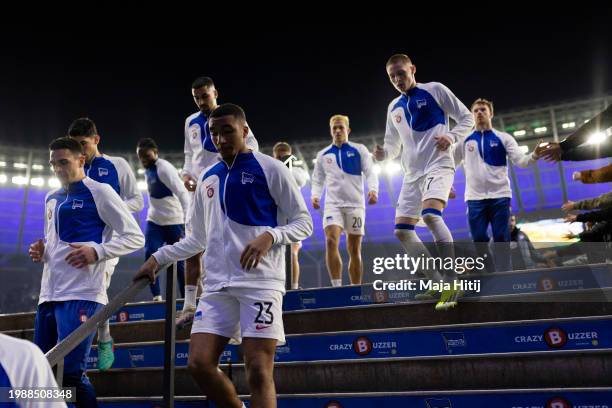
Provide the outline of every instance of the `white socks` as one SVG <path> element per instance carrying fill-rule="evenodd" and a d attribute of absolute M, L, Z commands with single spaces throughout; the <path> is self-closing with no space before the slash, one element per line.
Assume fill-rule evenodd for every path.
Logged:
<path fill-rule="evenodd" d="M 183 310 L 184 310 L 186 306 L 191 306 L 196 307 L 196 303 L 197 285 L 185 285 L 185 297 L 183 306 Z"/>
<path fill-rule="evenodd" d="M 414 229 L 414 225 L 408 224 L 396 224 L 394 232 L 408 255 L 412 257 L 421 257 L 422 254 L 426 257 L 430 257 L 430 253 L 419 238 Z M 438 271 L 434 270 L 423 269 L 423 271 L 429 279 L 439 280 L 443 278 Z"/>
<path fill-rule="evenodd" d="M 342 286 L 342 279 L 331 279 L 332 288 L 333 287 L 338 287 Z"/>
<path fill-rule="evenodd" d="M 433 236 L 440 256 L 445 259 L 448 258 L 455 259 L 455 254 L 452 234 L 443 220 L 441 211 L 430 208 L 423 210 L 422 214 L 423 220 L 427 225 Z M 455 271 L 451 269 L 452 270 L 444 270 L 444 275 L 447 280 L 455 276 Z"/>
<path fill-rule="evenodd" d="M 440 211 L 431 208 L 423 210 L 422 215 L 423 221 L 425 222 L 432 234 L 436 243 L 452 243 L 453 239 L 452 234 L 443 220 Z"/>

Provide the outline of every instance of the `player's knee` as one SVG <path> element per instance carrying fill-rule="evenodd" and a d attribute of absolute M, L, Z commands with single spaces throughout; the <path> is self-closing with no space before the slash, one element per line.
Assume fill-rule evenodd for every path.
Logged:
<path fill-rule="evenodd" d="M 335 235 L 327 235 L 326 238 L 326 244 L 328 248 L 330 247 L 337 248 L 339 244 L 339 236 Z"/>
<path fill-rule="evenodd" d="M 443 223 L 444 222 L 442 218 L 442 212 L 438 210 L 431 208 L 429 209 L 425 209 L 422 213 L 422 217 L 424 222 L 427 226 L 431 226 L 439 223 Z"/>
<path fill-rule="evenodd" d="M 248 365 L 247 370 L 247 380 L 251 389 L 260 389 L 273 380 L 272 375 L 272 371 L 267 363 L 259 360 L 255 360 Z"/>
<path fill-rule="evenodd" d="M 403 241 L 401 242 L 408 240 L 412 236 L 411 235 L 415 234 L 414 227 L 415 229 L 414 225 L 408 224 L 395 224 L 394 234 L 398 240 Z"/>
<path fill-rule="evenodd" d="M 188 369 L 190 373 L 193 377 L 197 377 L 205 381 L 215 375 L 218 369 L 217 365 L 205 359 L 190 356 L 188 363 Z"/>

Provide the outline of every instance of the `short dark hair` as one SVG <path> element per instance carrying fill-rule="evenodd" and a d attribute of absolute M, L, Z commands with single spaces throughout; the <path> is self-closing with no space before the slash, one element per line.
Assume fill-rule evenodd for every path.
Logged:
<path fill-rule="evenodd" d="M 202 76 L 195 79 L 192 84 L 192 89 L 197 89 L 203 87 L 214 87 L 214 83 L 212 79 L 206 76 Z"/>
<path fill-rule="evenodd" d="M 277 142 L 273 147 L 273 152 L 277 151 L 278 150 L 285 150 L 291 153 L 292 151 L 292 149 L 288 142 L 281 141 L 279 142 Z"/>
<path fill-rule="evenodd" d="M 405 54 L 393 54 L 388 60 L 386 64 L 387 67 L 398 62 L 406 63 L 407 64 L 411 64 L 412 62 L 409 56 Z"/>
<path fill-rule="evenodd" d="M 158 147 L 155 141 L 151 138 L 143 138 L 139 140 L 137 145 L 137 149 L 153 149 L 158 150 Z"/>
<path fill-rule="evenodd" d="M 470 110 L 474 111 L 473 110 L 475 105 L 484 105 L 488 107 L 491 114 L 492 116 L 494 112 L 494 110 L 493 103 L 490 101 L 483 98 L 479 98 L 473 102 Z"/>
<path fill-rule="evenodd" d="M 86 118 L 79 118 L 73 121 L 68 130 L 68 136 L 77 137 L 81 136 L 90 137 L 94 136 L 98 134 L 97 128 L 95 124 L 92 119 Z"/>
<path fill-rule="evenodd" d="M 52 141 L 49 145 L 49 150 L 54 151 L 63 149 L 67 149 L 71 151 L 75 155 L 82 155 L 83 153 L 82 147 L 80 143 L 74 139 L 70 137 L 61 137 Z"/>
<path fill-rule="evenodd" d="M 246 115 L 244 111 L 240 106 L 229 103 L 220 105 L 216 108 L 210 113 L 209 118 L 218 118 L 224 116 L 231 115 L 242 122 L 246 122 Z"/>

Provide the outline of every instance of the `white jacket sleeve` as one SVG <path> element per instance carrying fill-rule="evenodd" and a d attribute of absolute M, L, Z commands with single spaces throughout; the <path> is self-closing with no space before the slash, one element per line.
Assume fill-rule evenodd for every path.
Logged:
<path fill-rule="evenodd" d="M 536 161 L 533 156 L 533 154 L 523 153 L 520 149 L 517 142 L 513 137 L 506 133 L 502 133 L 505 147 L 508 156 L 511 162 L 515 165 L 519 167 L 528 167 L 532 163 Z"/>
<path fill-rule="evenodd" d="M 125 203 L 108 184 L 100 184 L 98 189 L 91 191 L 100 217 L 104 222 L 108 226 L 114 231 L 110 240 L 101 244 L 94 245 L 99 260 L 105 260 L 124 256 L 144 247 L 145 241 L 144 236 L 138 224 Z"/>
<path fill-rule="evenodd" d="M 473 115 L 465 105 L 444 85 L 437 82 L 435 87 L 437 99 L 443 111 L 451 117 L 457 123 L 449 132 L 454 139 L 453 142 L 461 142 L 471 131 L 473 129 L 474 123 Z"/>
<path fill-rule="evenodd" d="M 183 169 L 181 171 L 181 176 L 189 175 L 193 177 L 197 177 L 193 173 L 193 151 L 191 147 L 189 133 L 188 128 L 188 124 L 189 118 L 185 120 L 184 131 L 184 153 L 185 157 Z"/>
<path fill-rule="evenodd" d="M 57 388 L 57 384 L 52 370 L 46 358 L 38 346 L 28 341 L 15 338 L 0 334 L 0 362 L 4 367 L 10 380 L 12 388 Z M 63 400 L 42 402 L 38 402 L 34 399 L 30 399 L 24 398 L 16 406 L 23 408 L 37 408 L 41 407 L 50 408 L 66 408 L 66 404 Z M 10 402 L 7 406 L 14 406 Z"/>
<path fill-rule="evenodd" d="M 141 211 L 144 207 L 144 201 L 142 193 L 138 190 L 136 178 L 128 162 L 122 158 L 118 157 L 112 159 L 117 168 L 119 175 L 119 180 L 121 197 L 125 202 L 130 212 L 137 213 Z"/>
<path fill-rule="evenodd" d="M 313 222 L 302 195 L 295 181 L 288 168 L 277 160 L 272 166 L 268 183 L 271 195 L 283 215 L 287 217 L 288 221 L 286 225 L 278 226 L 269 230 L 274 239 L 274 244 L 285 245 L 291 243 L 302 241 L 311 235 L 313 231 Z"/>
<path fill-rule="evenodd" d="M 307 182 L 309 178 L 308 172 L 304 169 L 300 167 L 293 167 L 291 170 L 293 176 L 299 188 L 302 188 Z"/>
<path fill-rule="evenodd" d="M 249 128 L 249 129 L 246 140 L 245 142 L 247 147 L 253 151 L 259 151 L 259 148 L 258 143 L 250 127 Z"/>
<path fill-rule="evenodd" d="M 185 238 L 174 244 L 164 246 L 152 255 L 160 265 L 162 265 L 189 258 L 206 250 L 207 233 L 205 220 L 203 216 L 204 212 L 202 195 L 204 194 L 204 190 L 203 183 L 198 183 L 194 196 L 194 211 L 191 211 L 191 218 L 189 221 L 192 227 L 192 233 Z"/>
<path fill-rule="evenodd" d="M 463 151 L 465 147 L 463 141 L 462 141 L 454 143 L 451 147 L 451 152 L 454 160 L 455 168 L 455 169 L 459 167 L 463 161 L 464 151 Z"/>
<path fill-rule="evenodd" d="M 184 214 L 187 214 L 187 209 L 189 205 L 189 194 L 184 185 L 184 184 L 175 168 L 172 165 L 165 161 L 157 161 L 158 176 L 163 184 L 166 185 L 179 200 Z"/>
<path fill-rule="evenodd" d="M 323 166 L 322 156 L 319 152 L 317 155 L 312 177 L 311 184 L 311 198 L 321 198 L 325 184 L 325 180 L 326 176 Z"/>
<path fill-rule="evenodd" d="M 401 139 L 399 133 L 394 125 L 391 113 L 392 104 L 390 104 L 387 113 L 387 118 L 386 125 L 383 148 L 385 152 L 385 160 L 391 160 L 396 158 L 400 153 L 402 144 Z"/>
<path fill-rule="evenodd" d="M 361 150 L 361 161 L 362 171 L 366 178 L 367 192 L 375 191 L 377 194 L 379 190 L 379 180 L 378 176 L 374 171 L 374 165 L 372 155 L 365 146 Z"/>
<path fill-rule="evenodd" d="M 53 194 L 56 190 L 52 190 L 46 194 L 45 199 L 45 204 L 43 216 L 44 223 L 43 236 L 43 242 L 45 247 L 43 253 L 42 260 L 43 264 L 49 261 L 49 257 L 47 249 L 47 242 L 49 241 L 48 230 L 49 232 L 48 224 L 50 220 L 47 213 L 47 201 L 49 196 Z M 56 215 L 51 219 L 55 220 Z"/>

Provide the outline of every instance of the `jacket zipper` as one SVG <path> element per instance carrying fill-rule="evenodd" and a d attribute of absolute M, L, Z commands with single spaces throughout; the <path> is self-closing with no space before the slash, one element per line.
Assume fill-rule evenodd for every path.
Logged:
<path fill-rule="evenodd" d="M 56 228 L 57 240 L 59 243 L 60 239 L 60 228 L 59 230 L 60 219 L 59 221 L 61 207 L 69 200 L 69 193 L 67 188 L 67 192 L 66 199 L 57 207 L 55 220 Z M 52 297 L 56 296 L 55 295 L 54 280 L 52 277 L 53 276 L 50 270 L 49 276 L 50 290 L 52 293 Z"/>
<path fill-rule="evenodd" d="M 230 176 L 230 173 L 237 159 L 238 154 L 237 156 L 236 154 L 233 161 L 231 166 L 228 166 L 226 162 L 224 161 L 225 164 L 228 169 L 228 172 L 225 179 L 224 184 L 223 201 L 223 205 L 225 209 L 225 216 L 226 222 L 229 218 L 228 213 L 228 209 L 226 203 L 227 183 Z M 232 276 L 231 273 L 227 282 L 229 287 L 229 285 L 232 280 Z M 224 254 L 224 259 L 227 259 L 227 256 L 225 252 L 225 245 L 223 246 Z M 228 270 L 232 270 L 229 267 Z"/>
<path fill-rule="evenodd" d="M 411 112 L 410 113 L 410 108 L 409 104 L 410 102 L 410 98 L 407 94 L 407 112 L 408 112 L 410 117 L 409 120 L 409 125 L 411 129 L 413 129 L 413 125 L 412 120 L 413 116 Z"/>
<path fill-rule="evenodd" d="M 484 148 L 484 131 L 481 131 L 481 148 L 483 163 L 483 170 L 486 170 L 485 151 Z M 485 176 L 484 180 L 484 184 L 485 196 L 487 196 L 488 192 L 487 185 L 487 181 Z M 486 172 L 483 173 L 486 174 Z"/>

